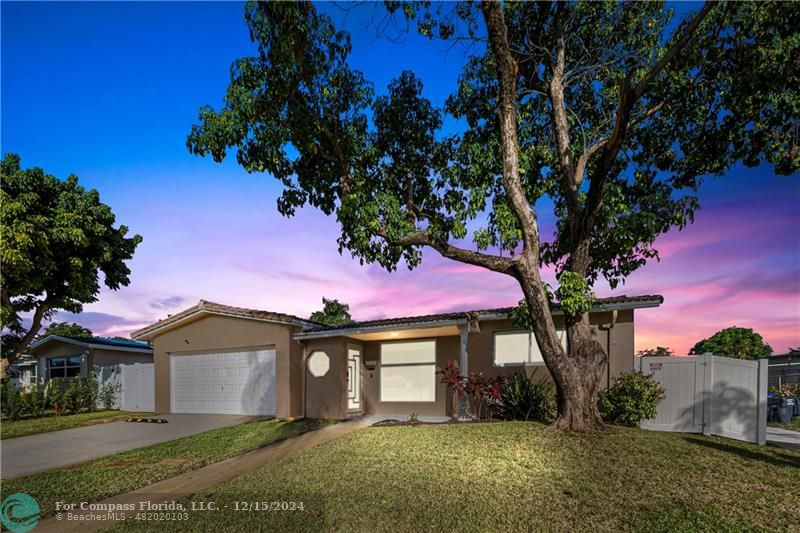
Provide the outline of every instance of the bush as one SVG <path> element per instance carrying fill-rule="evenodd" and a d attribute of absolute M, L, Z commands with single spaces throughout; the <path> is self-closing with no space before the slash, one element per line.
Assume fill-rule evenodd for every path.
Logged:
<path fill-rule="evenodd" d="M 64 403 L 64 396 L 61 384 L 58 381 L 50 379 L 46 384 L 45 389 L 46 406 L 53 411 L 54 415 L 59 416 L 63 413 L 65 408 Z"/>
<path fill-rule="evenodd" d="M 617 377 L 613 385 L 608 390 L 601 392 L 599 400 L 599 408 L 601 415 L 606 422 L 630 426 L 636 426 L 643 420 L 651 419 L 656 416 L 658 404 L 665 398 L 665 392 L 651 376 L 637 371 L 622 374 Z"/>
<path fill-rule="evenodd" d="M 537 368 L 530 376 L 524 370 L 515 372 L 509 380 L 505 381 L 499 389 L 499 396 L 495 405 L 498 415 L 502 418 L 513 420 L 530 420 L 549 421 L 554 418 L 556 410 L 554 389 L 553 385 L 548 379 L 540 380 L 533 380 L 538 370 Z"/>
<path fill-rule="evenodd" d="M 99 388 L 98 398 L 104 409 L 108 410 L 115 409 L 118 397 L 121 390 L 121 384 L 115 381 L 109 381 Z"/>
<path fill-rule="evenodd" d="M 35 382 L 30 387 L 26 394 L 23 395 L 26 412 L 33 417 L 39 417 L 43 415 L 46 408 L 46 400 L 44 388 L 39 382 Z"/>
<path fill-rule="evenodd" d="M 99 386 L 96 375 L 93 370 L 86 379 L 82 380 L 83 390 L 83 408 L 90 412 L 96 411 L 99 392 Z"/>
<path fill-rule="evenodd" d="M 64 410 L 71 413 L 79 413 L 84 404 L 84 388 L 82 380 L 78 378 L 70 380 L 70 381 L 63 394 Z"/>
<path fill-rule="evenodd" d="M 2 406 L 2 411 L 9 420 L 15 420 L 20 417 L 24 409 L 24 402 L 21 393 L 10 379 L 7 379 L 3 384 L 1 389 L 2 395 L 0 399 L 0 403 Z"/>

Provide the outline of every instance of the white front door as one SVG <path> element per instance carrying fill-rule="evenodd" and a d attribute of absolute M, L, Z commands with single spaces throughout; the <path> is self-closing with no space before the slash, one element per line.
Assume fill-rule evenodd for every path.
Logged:
<path fill-rule="evenodd" d="M 353 412 L 362 411 L 362 385 L 361 362 L 361 353 L 359 348 L 348 347 L 347 385 L 348 401 L 348 411 Z"/>
<path fill-rule="evenodd" d="M 194 355 L 171 355 L 171 369 L 172 413 L 208 413 L 275 416 L 275 349 L 254 349 Z"/>

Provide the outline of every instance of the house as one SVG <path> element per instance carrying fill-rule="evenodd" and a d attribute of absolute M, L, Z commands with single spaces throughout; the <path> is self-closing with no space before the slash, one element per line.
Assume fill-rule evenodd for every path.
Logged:
<path fill-rule="evenodd" d="M 18 388 L 22 389 L 26 389 L 38 380 L 38 361 L 34 358 L 24 354 L 8 367 L 8 374 Z"/>
<path fill-rule="evenodd" d="M 26 352 L 37 361 L 37 374 L 41 379 L 60 378 L 87 377 L 91 369 L 97 366 L 108 366 L 120 364 L 145 363 L 153 363 L 153 350 L 148 344 L 143 342 L 120 340 L 97 337 L 69 337 L 49 335 L 33 343 Z"/>
<path fill-rule="evenodd" d="M 787 354 L 773 355 L 768 358 L 768 387 L 780 387 L 785 384 L 791 384 L 800 383 L 800 349 L 790 349 Z"/>
<path fill-rule="evenodd" d="M 155 373 L 155 407 L 157 412 L 250 414 L 281 417 L 342 418 L 355 414 L 440 416 L 452 413 L 445 387 L 435 373 L 448 360 L 458 360 L 463 373 L 479 370 L 487 375 L 510 374 L 519 368 L 538 369 L 541 377 L 548 375 L 532 333 L 514 327 L 509 317 L 511 307 L 355 322 L 346 326 L 326 326 L 286 314 L 223 305 L 201 300 L 197 305 L 132 333 L 132 338 L 153 344 Z M 597 299 L 589 318 L 597 338 L 610 354 L 605 379 L 607 385 L 617 374 L 634 369 L 634 310 L 659 306 L 664 300 L 660 295 Z M 553 310 L 557 327 L 563 324 L 563 314 L 557 309 Z"/>

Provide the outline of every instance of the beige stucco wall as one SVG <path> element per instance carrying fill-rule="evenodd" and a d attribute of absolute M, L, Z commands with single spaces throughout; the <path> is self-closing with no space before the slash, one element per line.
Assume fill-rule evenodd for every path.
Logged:
<path fill-rule="evenodd" d="M 346 356 L 348 344 L 361 345 L 364 365 L 362 369 L 364 378 L 363 401 L 366 414 L 408 416 L 412 411 L 422 416 L 448 416 L 452 411 L 451 401 L 444 385 L 437 381 L 436 400 L 432 402 L 380 402 L 380 344 L 387 341 L 361 342 L 340 337 L 306 340 L 306 357 L 316 350 L 325 351 L 330 358 L 331 368 L 325 377 L 315 378 L 306 370 L 307 381 L 306 400 L 306 416 L 318 418 L 343 418 L 346 414 Z M 510 375 L 522 367 L 496 367 L 493 362 L 494 332 L 515 329 L 510 320 L 481 321 L 480 332 L 470 332 L 468 339 L 469 371 L 482 372 L 487 376 Z M 618 312 L 617 321 L 611 332 L 611 355 L 609 359 L 610 378 L 633 369 L 634 346 L 633 310 Z M 436 364 L 441 368 L 449 359 L 460 361 L 460 338 L 456 336 L 436 337 Z M 608 313 L 594 313 L 590 318 L 597 340 L 606 348 L 609 333 L 596 326 L 611 323 L 612 315 Z M 549 373 L 543 364 L 526 367 L 529 372 L 534 372 L 538 379 L 549 379 Z M 375 368 L 370 370 L 365 365 L 370 361 L 375 361 Z M 557 327 L 563 323 L 560 317 L 556 317 Z M 604 387 L 608 378 L 604 377 Z"/>
<path fill-rule="evenodd" d="M 380 402 L 380 344 L 392 342 L 390 341 L 365 342 L 363 361 L 375 361 L 376 365 L 374 370 L 365 370 L 364 377 L 364 391 L 366 412 L 369 414 L 406 416 L 413 412 L 421 416 L 442 416 L 449 413 L 451 409 L 446 387 L 440 380 L 438 375 L 436 379 L 437 384 L 434 402 Z M 431 339 L 420 338 L 414 340 L 436 340 L 436 363 L 437 369 L 442 367 L 448 359 L 458 360 L 459 354 L 459 336 L 448 336 Z"/>
<path fill-rule="evenodd" d="M 298 369 L 297 363 L 292 364 L 292 357 L 301 356 L 301 349 L 291 337 L 298 328 L 293 325 L 214 315 L 210 315 L 198 319 L 157 336 L 153 339 L 155 371 L 155 407 L 157 412 L 170 412 L 170 357 L 217 351 L 222 352 L 241 348 L 256 347 L 274 347 L 276 351 L 276 417 L 283 418 L 301 415 L 301 398 L 298 389 L 299 378 L 292 376 L 292 368 Z"/>
<path fill-rule="evenodd" d="M 330 418 L 341 419 L 346 417 L 347 411 L 347 397 L 345 393 L 347 380 L 347 348 L 348 342 L 360 347 L 360 342 L 342 337 L 334 337 L 332 338 L 313 339 L 306 341 L 305 360 L 316 351 L 322 351 L 328 355 L 330 362 L 330 368 L 324 376 L 316 377 L 310 373 L 305 365 L 306 386 L 305 395 L 305 416 L 309 418 Z"/>

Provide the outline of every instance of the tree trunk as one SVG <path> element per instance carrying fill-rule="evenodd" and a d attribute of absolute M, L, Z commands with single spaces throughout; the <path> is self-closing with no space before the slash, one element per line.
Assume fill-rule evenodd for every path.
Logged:
<path fill-rule="evenodd" d="M 553 429 L 587 432 L 605 428 L 599 413 L 597 402 L 607 355 L 604 348 L 593 336 L 587 314 L 574 318 L 567 317 L 568 352 L 564 351 L 558 338 L 545 291 L 537 274 L 532 280 L 520 280 L 525 295 L 536 340 L 545 363 L 552 376 L 556 388 L 557 410 L 557 418 L 552 425 Z"/>
<path fill-rule="evenodd" d="M 8 360 L 9 365 L 18 359 L 28 348 L 32 343 L 41 328 L 42 322 L 49 308 L 45 303 L 41 303 L 36 308 L 33 315 L 31 327 L 29 329 L 21 339 L 14 351 L 9 355 Z"/>

